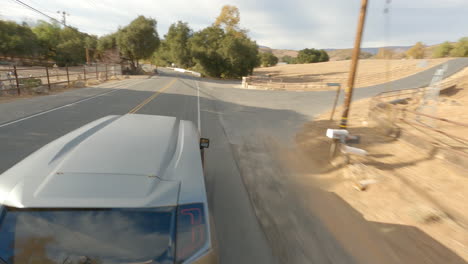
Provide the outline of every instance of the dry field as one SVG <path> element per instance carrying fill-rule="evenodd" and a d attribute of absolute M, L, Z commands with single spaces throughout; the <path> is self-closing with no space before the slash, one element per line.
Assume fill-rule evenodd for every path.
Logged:
<path fill-rule="evenodd" d="M 443 155 L 411 145 L 404 141 L 382 134 L 380 128 L 369 122 L 368 116 L 370 99 L 354 102 L 351 111 L 349 130 L 352 134 L 362 136 L 361 144 L 355 146 L 369 151 L 368 157 L 352 157 L 350 166 L 342 162 L 331 165 L 324 153 L 328 153 L 330 141 L 325 135 L 326 128 L 337 128 L 338 122 L 329 120 L 329 114 L 325 113 L 312 122 L 306 124 L 296 137 L 300 153 L 288 161 L 291 165 L 306 174 L 304 182 L 314 182 L 322 188 L 338 195 L 358 211 L 379 230 L 391 245 L 395 245 L 405 263 L 465 263 L 468 259 L 468 180 L 467 175 L 468 165 L 460 167 L 447 162 Z M 451 77 L 457 81 L 456 87 L 447 90 L 440 97 L 437 116 L 467 124 L 468 94 L 468 68 Z M 416 128 L 403 125 L 402 128 L 419 139 L 424 139 L 437 147 L 450 147 L 459 151 L 468 151 L 467 135 L 468 128 L 459 126 L 455 127 L 439 122 L 436 128 L 459 135 L 466 140 L 458 142 L 456 146 L 451 142 Z M 365 191 L 359 191 L 364 181 L 367 185 Z M 412 107 L 412 99 L 407 106 Z M 336 112 L 341 114 L 341 108 Z"/>
<path fill-rule="evenodd" d="M 325 84 L 331 82 L 345 83 L 348 77 L 350 65 L 350 60 L 345 61 L 335 61 L 322 63 L 306 64 L 284 65 L 271 67 L 257 68 L 254 73 L 255 77 L 269 76 L 273 82 L 283 83 L 287 85 L 306 84 Z M 359 64 L 356 87 L 362 87 L 379 84 L 409 76 L 434 66 L 447 62 L 448 58 L 440 59 L 416 60 L 377 60 L 371 59 L 365 60 L 361 60 Z"/>

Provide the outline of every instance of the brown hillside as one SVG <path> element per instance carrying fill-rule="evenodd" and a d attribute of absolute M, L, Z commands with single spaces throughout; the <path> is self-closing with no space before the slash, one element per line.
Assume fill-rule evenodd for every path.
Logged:
<path fill-rule="evenodd" d="M 267 47 L 259 47 L 259 51 L 262 52 L 267 52 L 271 53 L 276 56 L 276 57 L 281 58 L 285 56 L 297 57 L 298 51 L 294 50 L 280 49 L 274 49 Z"/>

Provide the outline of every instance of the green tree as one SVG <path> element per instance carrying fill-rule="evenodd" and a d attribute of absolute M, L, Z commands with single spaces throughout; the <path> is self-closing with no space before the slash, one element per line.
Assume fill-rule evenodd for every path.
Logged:
<path fill-rule="evenodd" d="M 271 53 L 269 52 L 265 52 L 260 54 L 260 58 L 261 64 L 263 67 L 267 67 L 276 65 L 278 63 L 279 59 Z"/>
<path fill-rule="evenodd" d="M 15 56 L 36 56 L 39 50 L 39 44 L 36 36 L 27 24 L 20 25 L 14 22 L 0 20 L 0 53 L 4 55 Z"/>
<path fill-rule="evenodd" d="M 116 39 L 117 35 L 118 34 L 114 33 L 112 34 L 104 35 L 97 40 L 97 44 L 96 47 L 97 51 L 101 53 L 105 51 L 106 50 L 113 49 L 117 47 Z"/>
<path fill-rule="evenodd" d="M 130 61 L 132 69 L 134 72 L 138 66 L 138 61 L 141 59 L 149 59 L 160 44 L 160 40 L 156 28 L 157 23 L 155 19 L 147 18 L 143 16 L 139 16 L 128 25 L 118 31 L 116 41 L 118 47 L 120 51 Z"/>
<path fill-rule="evenodd" d="M 329 61 L 329 57 L 328 53 L 324 50 L 322 50 L 324 49 L 320 50 L 319 62 L 325 62 Z"/>
<path fill-rule="evenodd" d="M 247 75 L 252 73 L 254 68 L 260 64 L 259 60 L 257 44 L 248 37 L 246 31 L 239 28 L 240 16 L 239 10 L 234 6 L 224 6 L 220 14 L 213 25 L 195 33 L 189 42 L 190 49 L 195 63 L 195 69 L 208 76 L 226 78 L 236 78 Z"/>
<path fill-rule="evenodd" d="M 226 70 L 226 62 L 222 55 L 221 55 L 219 51 L 222 45 L 222 41 L 225 37 L 225 33 L 220 27 L 216 26 L 210 26 L 200 31 L 196 32 L 190 40 L 191 53 L 194 61 L 197 65 L 197 70 L 201 71 L 203 74 L 214 77 L 221 77 L 222 73 Z"/>
<path fill-rule="evenodd" d="M 296 58 L 293 57 L 288 55 L 286 55 L 282 57 L 281 60 L 281 61 L 286 63 L 289 64 L 296 64 Z"/>
<path fill-rule="evenodd" d="M 455 57 L 468 57 L 468 37 L 463 37 L 465 38 L 461 38 L 454 46 L 450 53 L 450 56 Z"/>
<path fill-rule="evenodd" d="M 195 69 L 208 76 L 226 78 L 236 78 L 247 75 L 252 73 L 254 68 L 259 64 L 258 59 L 258 47 L 256 43 L 243 34 L 234 31 L 226 32 L 221 28 L 213 25 L 195 33 L 190 40 L 191 53 L 196 64 Z"/>
<path fill-rule="evenodd" d="M 152 63 L 159 66 L 171 66 L 172 60 L 169 53 L 169 48 L 168 48 L 165 40 L 161 40 L 161 42 L 158 48 L 153 54 L 151 58 Z M 192 56 L 190 58 L 192 62 L 193 61 Z"/>
<path fill-rule="evenodd" d="M 443 43 L 435 48 L 433 52 L 432 57 L 437 58 L 447 57 L 449 56 L 451 51 L 453 48 L 452 44 L 449 42 L 447 41 Z"/>
<path fill-rule="evenodd" d="M 39 21 L 36 26 L 32 28 L 33 32 L 37 36 L 39 43 L 41 55 L 48 59 L 53 59 L 56 57 L 57 47 L 60 42 L 60 35 L 61 29 L 58 23 L 50 23 L 43 21 Z"/>
<path fill-rule="evenodd" d="M 325 50 L 321 50 L 311 49 L 305 48 L 307 49 L 300 50 L 296 59 L 297 63 L 309 63 L 324 62 L 329 60 L 329 57 Z"/>
<path fill-rule="evenodd" d="M 60 38 L 59 43 L 56 48 L 56 53 L 55 60 L 59 66 L 72 65 L 82 64 L 85 63 L 86 59 L 85 49 L 86 45 L 86 39 L 88 35 L 81 32 L 74 28 L 66 27 L 60 31 Z"/>
<path fill-rule="evenodd" d="M 192 62 L 189 45 L 189 40 L 193 34 L 193 33 L 188 25 L 189 24 L 179 21 L 171 25 L 168 32 L 165 36 L 164 44 L 161 45 L 163 48 L 157 51 L 166 53 L 165 59 L 181 67 L 187 68 L 192 66 Z"/>
<path fill-rule="evenodd" d="M 406 52 L 407 56 L 412 58 L 415 59 L 423 59 L 425 55 L 425 45 L 421 42 L 417 42 L 415 45 Z"/>
<path fill-rule="evenodd" d="M 221 46 L 220 53 L 223 58 L 225 63 L 224 71 L 220 77 L 227 78 L 239 78 L 253 73 L 253 69 L 259 64 L 258 57 L 258 45 L 244 34 L 237 34 L 240 32 L 230 31 L 225 34 L 225 35 L 221 42 Z"/>

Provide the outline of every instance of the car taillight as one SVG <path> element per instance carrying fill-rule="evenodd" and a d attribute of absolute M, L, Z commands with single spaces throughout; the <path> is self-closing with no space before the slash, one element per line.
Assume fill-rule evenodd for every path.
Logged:
<path fill-rule="evenodd" d="M 188 204 L 179 206 L 177 214 L 177 226 L 176 249 L 176 263 L 182 263 L 196 253 L 205 244 L 207 237 L 207 229 L 204 214 L 204 207 L 202 203 L 198 203 L 196 204 Z"/>

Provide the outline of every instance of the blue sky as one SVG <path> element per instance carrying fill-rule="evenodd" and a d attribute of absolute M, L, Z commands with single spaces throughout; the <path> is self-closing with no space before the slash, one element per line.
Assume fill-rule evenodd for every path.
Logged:
<path fill-rule="evenodd" d="M 139 0 L 127 1 L 113 0 L 23 0 L 22 1 L 58 19 L 57 10 L 63 10 L 70 14 L 67 18 L 68 23 L 85 32 L 98 35 L 110 33 L 127 24 L 138 15 L 150 16 L 158 21 L 158 32 L 162 37 L 171 23 L 181 20 L 189 23 L 195 31 L 212 24 L 224 4 L 236 5 L 241 11 L 241 26 L 249 30 L 249 34 L 258 44 L 276 48 L 292 49 L 313 48 L 352 48 L 360 4 L 360 0 L 238 0 L 234 1 L 214 0 L 173 0 L 169 1 Z M 411 45 L 418 41 L 422 41 L 427 44 L 435 44 L 447 40 L 454 41 L 464 36 L 468 36 L 468 0 L 391 0 L 389 15 L 384 15 L 383 10 L 388 0 L 369 0 L 369 8 L 363 43 L 363 47 L 374 47 L 388 45 Z M 18 4 L 13 0 L 0 0 L 0 19 L 20 21 L 33 21 L 44 18 Z M 385 30 L 387 26 L 389 30 L 387 35 Z"/>

